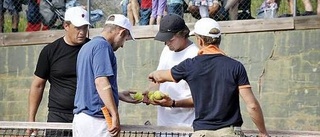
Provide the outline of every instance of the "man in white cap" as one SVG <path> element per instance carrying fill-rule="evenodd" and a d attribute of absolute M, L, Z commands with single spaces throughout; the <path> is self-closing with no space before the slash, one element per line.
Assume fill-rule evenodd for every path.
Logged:
<path fill-rule="evenodd" d="M 88 12 L 81 7 L 73 7 L 66 10 L 65 15 L 65 20 L 63 25 L 65 32 L 64 36 L 45 46 L 42 50 L 39 56 L 35 72 L 34 73 L 34 77 L 29 94 L 29 98 L 28 121 L 32 122 L 36 121 L 36 114 L 42 99 L 42 98 L 47 80 L 50 83 L 48 108 L 49 114 L 48 112 L 47 122 L 56 122 L 71 123 L 73 119 L 74 100 L 76 89 L 76 61 L 78 53 L 83 44 L 89 41 L 87 37 L 89 21 L 89 17 Z M 45 135 L 52 136 L 63 136 L 67 134 L 71 135 L 71 131 L 67 131 L 70 133 L 62 132 L 57 132 L 48 130 Z M 34 131 L 30 130 L 28 131 L 30 134 Z"/>
<path fill-rule="evenodd" d="M 120 132 L 120 122 L 118 110 L 119 99 L 128 102 L 135 103 L 139 102 L 131 98 L 132 99 L 127 100 L 122 93 L 118 94 L 117 77 L 117 66 L 116 57 L 114 52 L 119 48 L 124 46 L 124 42 L 128 40 L 134 39 L 131 30 L 132 30 L 132 26 L 128 18 L 120 14 L 113 14 L 108 17 L 102 32 L 100 36 L 96 36 L 89 42 L 85 44 L 78 54 L 77 67 L 77 87 L 75 99 L 75 104 L 73 126 L 73 135 L 76 137 L 90 137 L 88 136 L 102 137 L 117 136 Z M 105 108 L 109 112 L 104 113 L 101 108 Z M 105 116 L 104 114 L 111 115 L 111 119 Z M 107 126 L 106 120 L 111 123 Z"/>
<path fill-rule="evenodd" d="M 221 40 L 221 32 L 219 24 L 214 20 L 210 18 L 202 18 L 195 23 L 194 30 L 190 33 L 195 35 L 198 46 L 200 49 L 197 56 L 191 59 L 187 59 L 176 66 L 169 70 L 161 70 L 155 71 L 149 74 L 149 79 L 152 81 L 161 83 L 166 81 L 177 82 L 181 80 L 186 80 L 190 87 L 195 109 L 195 119 L 193 123 L 193 128 L 195 132 L 191 137 L 203 137 L 201 136 L 216 137 L 226 136 L 231 137 L 243 137 L 244 135 L 240 128 L 243 123 L 240 109 L 239 96 L 240 95 L 246 104 L 250 117 L 257 127 L 259 132 L 259 137 L 269 137 L 264 122 L 263 114 L 260 106 L 252 91 L 246 71 L 243 64 L 225 55 L 219 48 Z"/>

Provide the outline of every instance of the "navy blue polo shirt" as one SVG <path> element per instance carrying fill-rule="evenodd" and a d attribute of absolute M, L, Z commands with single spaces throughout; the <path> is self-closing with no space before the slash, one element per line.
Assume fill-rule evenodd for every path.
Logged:
<path fill-rule="evenodd" d="M 231 58 L 221 54 L 203 54 L 195 57 L 191 59 L 187 59 L 179 64 L 175 66 L 171 69 L 171 74 L 175 81 L 179 81 L 182 79 L 186 80 L 190 87 L 194 103 L 195 111 L 195 119 L 193 123 L 193 127 L 195 131 L 200 130 L 214 130 L 233 125 L 234 126 L 241 126 L 243 122 L 241 115 L 239 101 L 239 86 L 250 85 L 245 68 L 241 63 Z"/>

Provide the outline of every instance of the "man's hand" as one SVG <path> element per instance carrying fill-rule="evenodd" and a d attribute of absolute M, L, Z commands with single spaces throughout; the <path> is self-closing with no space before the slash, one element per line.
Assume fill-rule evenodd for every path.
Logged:
<path fill-rule="evenodd" d="M 148 77 L 149 80 L 155 83 L 173 82 L 174 82 L 174 80 L 172 76 L 171 75 L 171 70 L 156 70 L 158 71 L 154 71 L 149 74 Z"/>
<path fill-rule="evenodd" d="M 164 96 L 161 100 L 157 100 L 155 99 L 154 101 L 154 105 L 159 105 L 163 107 L 171 107 L 173 103 L 173 101 L 170 97 L 166 95 L 167 96 Z"/>
<path fill-rule="evenodd" d="M 122 101 L 129 103 L 138 104 L 136 103 L 140 103 L 143 101 L 139 100 L 135 100 L 131 95 L 132 93 L 132 95 L 136 93 L 135 91 L 121 91 L 123 92 L 119 92 L 119 99 Z"/>
<path fill-rule="evenodd" d="M 37 136 L 38 132 L 37 130 L 33 129 L 27 129 L 26 132 L 28 136 L 32 137 Z"/>

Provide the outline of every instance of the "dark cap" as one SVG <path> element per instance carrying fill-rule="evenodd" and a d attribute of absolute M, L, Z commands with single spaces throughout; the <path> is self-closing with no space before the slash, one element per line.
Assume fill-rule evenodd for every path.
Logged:
<path fill-rule="evenodd" d="M 184 20 L 179 15 L 173 14 L 168 14 L 161 19 L 160 24 L 159 30 L 154 39 L 157 40 L 165 42 L 169 40 L 178 32 L 185 29 L 185 28 L 189 29 L 188 28 L 186 25 Z"/>

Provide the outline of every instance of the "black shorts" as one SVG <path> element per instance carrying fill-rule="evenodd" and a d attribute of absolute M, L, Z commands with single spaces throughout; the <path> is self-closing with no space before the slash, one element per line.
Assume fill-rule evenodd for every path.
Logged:
<path fill-rule="evenodd" d="M 49 111 L 47 119 L 47 122 L 55 122 L 68 123 L 72 123 L 74 115 L 72 114 L 57 112 Z M 55 136 L 64 137 L 72 137 L 72 130 L 68 129 L 69 130 L 65 129 L 67 130 L 46 130 L 46 137 L 51 137 Z"/>

